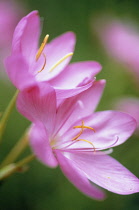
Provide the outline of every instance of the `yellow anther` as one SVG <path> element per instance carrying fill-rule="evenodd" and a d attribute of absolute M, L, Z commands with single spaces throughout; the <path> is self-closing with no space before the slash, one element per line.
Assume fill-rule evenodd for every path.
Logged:
<path fill-rule="evenodd" d="M 50 72 L 51 72 L 61 63 L 67 58 L 73 55 L 72 51 L 71 53 L 66 54 L 65 56 L 60 59 L 57 63 L 53 65 L 49 71 Z"/>
<path fill-rule="evenodd" d="M 94 128 L 88 126 L 84 126 L 80 125 L 81 126 L 75 126 L 72 128 L 85 128 L 93 130 L 95 132 L 96 132 Z"/>
<path fill-rule="evenodd" d="M 82 121 L 81 130 L 79 133 L 80 134 L 78 134 L 73 138 L 72 139 L 72 140 L 76 140 L 83 132 L 84 127 L 83 129 L 84 124 L 84 121 Z M 75 128 L 75 127 L 76 126 L 72 127 Z"/>
<path fill-rule="evenodd" d="M 78 126 L 74 126 L 73 128 L 75 129 L 76 128 L 81 128 L 81 131 L 73 138 L 72 139 L 72 140 L 83 141 L 88 143 L 92 145 L 91 146 L 95 149 L 93 150 L 96 151 L 95 148 L 94 144 L 90 141 L 83 139 L 78 139 L 78 138 L 83 132 L 84 128 L 90 129 L 94 131 L 95 133 L 95 129 L 91 127 L 87 126 L 84 125 L 84 121 L 82 121 L 82 124 Z"/>
<path fill-rule="evenodd" d="M 48 40 L 49 36 L 48 34 L 47 34 L 44 39 L 36 55 L 36 62 L 38 60 L 41 55 Z"/>
<path fill-rule="evenodd" d="M 95 147 L 93 143 L 87 140 L 83 139 L 77 139 L 77 141 L 83 141 L 88 143 L 91 144 L 91 145 L 94 149 L 94 153 L 96 151 Z"/>
<path fill-rule="evenodd" d="M 44 59 L 44 63 L 41 69 L 41 70 L 38 71 L 39 74 L 45 67 L 46 65 L 46 56 L 43 52 Z"/>

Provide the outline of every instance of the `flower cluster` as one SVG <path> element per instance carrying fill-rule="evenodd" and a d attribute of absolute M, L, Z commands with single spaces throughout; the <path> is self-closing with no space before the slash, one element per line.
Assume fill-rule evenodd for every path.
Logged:
<path fill-rule="evenodd" d="M 43 163 L 53 168 L 59 165 L 65 175 L 80 191 L 89 196 L 100 200 L 105 198 L 105 193 L 94 184 L 96 184 L 110 191 L 120 194 L 130 194 L 139 192 L 139 180 L 127 169 L 109 155 L 112 151 L 111 148 L 121 144 L 127 140 L 132 134 L 136 127 L 136 122 L 133 117 L 121 112 L 113 111 L 108 111 L 94 112 L 100 100 L 105 84 L 105 80 L 96 81 L 95 75 L 101 70 L 101 65 L 94 61 L 81 62 L 69 64 L 74 49 L 75 41 L 75 35 L 71 32 L 66 33 L 48 43 L 48 35 L 46 35 L 40 47 L 38 47 L 40 32 L 40 19 L 37 11 L 33 11 L 21 20 L 15 29 L 12 46 L 12 52 L 6 61 L 6 69 L 10 79 L 19 91 L 17 99 L 17 107 L 20 113 L 32 122 L 28 132 L 30 145 L 35 156 Z"/>

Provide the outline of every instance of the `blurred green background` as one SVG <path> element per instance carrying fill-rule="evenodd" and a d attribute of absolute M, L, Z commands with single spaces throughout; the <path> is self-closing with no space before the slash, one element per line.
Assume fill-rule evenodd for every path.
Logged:
<path fill-rule="evenodd" d="M 123 67 L 108 57 L 101 45 L 96 33 L 92 31 L 91 25 L 94 20 L 104 14 L 109 14 L 121 18 L 126 18 L 136 22 L 138 29 L 139 27 L 139 1 L 135 0 L 130 1 L 126 0 L 121 1 L 117 0 L 72 0 L 68 1 L 64 0 L 25 0 L 21 2 L 25 9 L 25 14 L 35 9 L 39 10 L 43 23 L 42 39 L 47 32 L 50 36 L 50 40 L 55 37 L 67 31 L 74 31 L 77 36 L 77 42 L 72 62 L 87 60 L 95 60 L 101 63 L 103 67 L 102 71 L 97 77 L 97 79 L 106 79 L 107 83 L 104 94 L 97 110 L 105 110 L 112 109 L 113 101 L 118 97 L 130 95 L 139 97 L 139 91 L 135 88 L 133 79 L 127 73 Z M 18 173 L 5 180 L 0 186 L 0 210 L 48 210 L 58 209 L 65 210 L 79 210 L 104 209 L 108 210 L 111 209 L 115 210 L 119 209 L 124 210 L 139 210 L 139 194 L 127 195 L 125 196 L 107 192 L 107 199 L 104 201 L 95 201 L 85 196 L 76 189 L 63 175 L 59 168 L 55 169 L 51 169 L 34 160 L 29 166 L 29 170 L 25 174 Z M 113 156 L 130 170 L 139 178 L 139 137 L 134 135 L 125 143 L 114 149 Z M 0 161 L 8 153 L 14 144 L 20 137 L 29 123 L 15 109 L 11 116 L 3 139 L 3 143 L 0 148 Z M 10 83 L 11 82 L 0 81 L 0 111 L 3 111 L 10 100 L 14 93 L 15 89 Z M 30 152 L 28 148 L 26 154 Z"/>

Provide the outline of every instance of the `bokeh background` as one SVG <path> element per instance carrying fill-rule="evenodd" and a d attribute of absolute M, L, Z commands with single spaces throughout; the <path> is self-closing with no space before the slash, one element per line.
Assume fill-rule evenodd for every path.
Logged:
<path fill-rule="evenodd" d="M 108 56 L 101 44 L 97 34 L 93 29 L 93 25 L 96 19 L 106 14 L 116 17 L 133 21 L 139 30 L 139 1 L 135 0 L 130 1 L 126 0 L 72 0 L 68 1 L 64 0 L 21 0 L 17 2 L 21 10 L 20 15 L 25 15 L 29 12 L 35 9 L 39 10 L 40 15 L 42 18 L 42 23 L 43 27 L 41 41 L 47 32 L 50 36 L 50 40 L 59 35 L 67 31 L 75 31 L 77 38 L 77 42 L 72 62 L 88 60 L 95 60 L 101 63 L 103 67 L 102 71 L 97 77 L 97 79 L 107 79 L 107 84 L 102 99 L 98 108 L 98 110 L 106 110 L 113 109 L 114 102 L 117 98 L 125 96 L 135 96 L 139 97 L 139 93 L 138 89 L 134 84 L 133 78 L 128 73 L 124 67 Z M 18 173 L 12 176 L 0 184 L 0 210 L 51 210 L 55 209 L 68 210 L 87 210 L 96 209 L 131 210 L 139 210 L 139 194 L 127 195 L 125 196 L 107 192 L 107 199 L 104 201 L 96 201 L 85 196 L 76 189 L 63 175 L 59 168 L 51 169 L 45 166 L 35 159 L 29 165 L 29 169 L 24 173 Z M 115 148 L 112 154 L 115 158 L 130 170 L 139 178 L 139 139 L 138 135 L 134 135 L 125 143 Z M 0 161 L 7 154 L 15 143 L 20 137 L 29 123 L 29 122 L 20 115 L 15 109 L 10 117 L 6 131 L 3 138 L 3 142 L 0 146 Z M 10 83 L 7 78 L 1 75 L 0 84 L 0 112 L 3 111 L 15 92 L 15 88 Z M 25 153 L 26 154 L 30 153 L 29 147 Z"/>

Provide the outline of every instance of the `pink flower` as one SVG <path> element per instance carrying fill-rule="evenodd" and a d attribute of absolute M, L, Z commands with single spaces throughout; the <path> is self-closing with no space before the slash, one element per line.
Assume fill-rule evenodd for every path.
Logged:
<path fill-rule="evenodd" d="M 135 118 L 137 122 L 137 129 L 139 132 L 139 99 L 134 97 L 131 98 L 129 97 L 125 98 L 123 98 L 118 100 L 115 104 L 115 108 L 119 110 L 123 111 L 129 114 Z"/>
<path fill-rule="evenodd" d="M 111 151 L 109 148 L 119 145 L 126 141 L 133 133 L 136 127 L 136 121 L 129 115 L 121 112 L 113 111 L 105 111 L 93 113 L 99 101 L 105 85 L 105 80 L 101 80 L 94 83 L 90 88 L 79 94 L 70 98 L 66 99 L 58 106 L 54 89 L 46 83 L 42 82 L 37 86 L 33 86 L 21 92 L 18 97 L 17 106 L 20 112 L 26 117 L 33 122 L 30 131 L 30 144 L 34 153 L 39 160 L 50 167 L 55 167 L 59 165 L 65 175 L 78 189 L 87 195 L 96 199 L 104 199 L 105 195 L 103 191 L 102 191 L 93 184 L 94 183 L 112 192 L 120 194 L 130 194 L 139 192 L 139 180 L 129 171 L 117 161 L 108 155 Z"/>
<path fill-rule="evenodd" d="M 9 77 L 13 83 L 18 89 L 22 90 L 30 85 L 45 81 L 49 82 L 50 85 L 54 87 L 58 96 L 62 98 L 66 98 L 70 96 L 75 95 L 85 90 L 91 86 L 94 80 L 94 76 L 101 70 L 101 66 L 99 63 L 92 61 L 83 62 L 75 63 L 68 65 L 73 53 L 75 42 L 75 36 L 72 32 L 68 32 L 58 37 L 47 44 L 48 39 L 49 35 L 46 35 L 39 49 L 38 46 L 41 27 L 40 26 L 40 19 L 37 11 L 33 11 L 22 19 L 17 26 L 14 33 L 12 48 L 12 52 L 11 56 L 7 58 L 6 63 L 6 67 Z"/>
<path fill-rule="evenodd" d="M 8 55 L 11 49 L 12 39 L 14 30 L 17 23 L 21 17 L 23 12 L 20 6 L 21 5 L 16 4 L 14 1 L 10 0 L 1 0 L 0 3 L 0 65 L 1 75 L 5 76 L 4 75 L 3 68 L 3 62 L 4 58 Z"/>
<path fill-rule="evenodd" d="M 130 24 L 125 24 L 117 20 L 109 21 L 105 19 L 100 23 L 98 22 L 97 26 L 96 28 L 103 44 L 110 56 L 112 56 L 122 63 L 132 72 L 136 78 L 136 76 L 139 78 L 139 31 L 138 31 Z"/>

